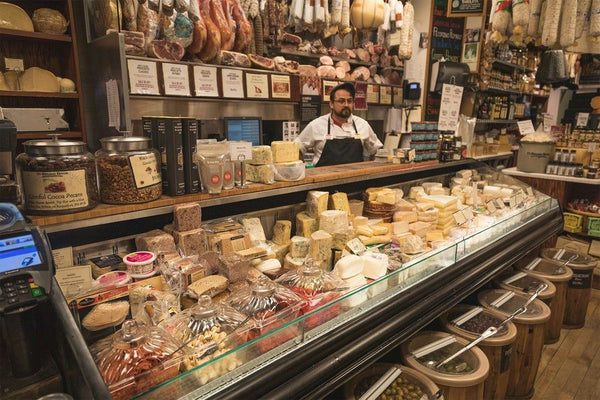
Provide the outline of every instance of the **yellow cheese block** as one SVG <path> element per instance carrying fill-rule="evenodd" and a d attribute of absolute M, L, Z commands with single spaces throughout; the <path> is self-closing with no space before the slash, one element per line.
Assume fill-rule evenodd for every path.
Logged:
<path fill-rule="evenodd" d="M 295 142 L 285 141 L 274 141 L 270 143 L 273 156 L 274 163 L 285 163 L 289 162 L 298 161 L 300 152 L 299 143 Z"/>
<path fill-rule="evenodd" d="M 32 67 L 25 70 L 20 79 L 21 90 L 26 91 L 49 92 L 60 92 L 60 84 L 55 75 L 50 71 L 37 67 Z"/>
<path fill-rule="evenodd" d="M 345 211 L 349 214 L 351 213 L 348 198 L 346 193 L 342 192 L 338 192 L 331 195 L 329 201 L 329 209 L 336 210 Z"/>
<path fill-rule="evenodd" d="M 443 240 L 444 238 L 443 231 L 441 230 L 431 230 L 426 233 L 425 239 L 428 241 Z"/>
<path fill-rule="evenodd" d="M 33 23 L 26 11 L 16 5 L 5 2 L 0 2 L 0 28 L 34 32 L 34 28 Z"/>
<path fill-rule="evenodd" d="M 318 230 L 318 223 L 317 219 L 310 216 L 305 212 L 301 212 L 296 215 L 296 234 L 299 236 L 303 236 L 309 239 L 312 233 Z"/>
<path fill-rule="evenodd" d="M 391 241 L 391 236 L 389 235 L 375 235 L 371 237 L 364 236 L 360 235 L 358 235 L 358 237 L 361 241 L 363 244 L 368 245 L 387 243 Z"/>

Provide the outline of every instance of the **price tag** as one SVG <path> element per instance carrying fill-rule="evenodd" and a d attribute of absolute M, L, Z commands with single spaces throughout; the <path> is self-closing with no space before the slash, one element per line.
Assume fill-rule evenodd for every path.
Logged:
<path fill-rule="evenodd" d="M 470 207 L 466 207 L 462 209 L 462 212 L 464 216 L 467 221 L 470 221 L 474 219 L 474 215 L 472 210 Z"/>
<path fill-rule="evenodd" d="M 265 74 L 258 74 L 246 73 L 246 92 L 248 98 L 256 98 L 269 99 L 269 93 L 268 76 Z"/>
<path fill-rule="evenodd" d="M 210 97 L 219 97 L 219 93 L 217 83 L 217 67 L 212 67 L 199 65 L 195 65 L 193 68 L 194 83 L 195 91 L 195 96 Z"/>
<path fill-rule="evenodd" d="M 516 196 L 511 196 L 509 199 L 509 207 L 511 208 L 515 208 L 517 205 Z"/>
<path fill-rule="evenodd" d="M 458 211 L 452 214 L 455 221 L 457 225 L 461 225 L 467 222 L 467 220 L 464 215 L 462 211 Z"/>
<path fill-rule="evenodd" d="M 527 187 L 526 190 L 526 192 L 529 197 L 533 197 L 534 195 L 533 189 L 531 187 Z"/>
<path fill-rule="evenodd" d="M 493 200 L 486 203 L 486 208 L 489 212 L 493 214 L 494 213 L 498 210 L 497 209 L 495 205 Z"/>
<path fill-rule="evenodd" d="M 520 205 L 524 202 L 525 197 L 524 196 L 520 191 L 515 197 L 516 198 L 516 202 L 519 206 Z"/>
<path fill-rule="evenodd" d="M 496 199 L 495 200 L 495 204 L 498 209 L 504 209 L 505 207 L 505 205 L 502 199 L 498 198 Z"/>
<path fill-rule="evenodd" d="M 157 74 L 157 63 L 153 61 L 146 61 L 134 59 L 128 59 L 127 62 L 130 85 L 130 90 L 131 94 L 160 95 Z"/>
<path fill-rule="evenodd" d="M 169 95 L 190 96 L 189 69 L 187 64 L 162 63 L 162 68 L 165 91 L 165 95 Z"/>
<path fill-rule="evenodd" d="M 245 141 L 229 141 L 229 150 L 231 159 L 235 161 L 250 160 L 252 159 L 252 143 Z"/>
<path fill-rule="evenodd" d="M 554 116 L 549 114 L 545 114 L 544 116 L 543 127 L 544 132 L 546 132 L 547 133 L 551 131 L 551 128 L 554 122 Z"/>
<path fill-rule="evenodd" d="M 586 127 L 588 123 L 589 119 L 589 113 L 583 113 L 579 112 L 577 116 L 576 125 L 578 127 Z"/>
<path fill-rule="evenodd" d="M 526 136 L 526 135 L 535 133 L 535 130 L 533 124 L 531 120 L 523 120 L 517 122 L 519 130 L 521 135 Z"/>
<path fill-rule="evenodd" d="M 70 267 L 74 265 L 73 258 L 73 254 L 72 247 L 67 247 L 63 248 L 57 249 L 52 250 L 52 253 L 55 265 L 57 269 L 59 268 Z"/>
<path fill-rule="evenodd" d="M 23 72 L 24 70 L 24 64 L 23 59 L 8 58 L 4 57 L 5 65 L 5 69 L 19 72 Z"/>
<path fill-rule="evenodd" d="M 221 70 L 222 75 L 223 93 L 223 97 L 234 98 L 244 98 L 243 75 L 243 71 L 234 69 L 225 69 L 225 68 Z"/>
<path fill-rule="evenodd" d="M 367 250 L 365 246 L 359 238 L 354 238 L 346 243 L 346 247 L 353 253 L 357 255 L 361 255 L 362 254 Z"/>

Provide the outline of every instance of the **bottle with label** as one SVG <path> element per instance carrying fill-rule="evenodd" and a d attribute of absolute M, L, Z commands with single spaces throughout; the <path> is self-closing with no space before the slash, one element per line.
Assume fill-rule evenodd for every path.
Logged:
<path fill-rule="evenodd" d="M 569 153 L 569 162 L 574 164 L 576 159 L 576 150 L 572 149 Z"/>

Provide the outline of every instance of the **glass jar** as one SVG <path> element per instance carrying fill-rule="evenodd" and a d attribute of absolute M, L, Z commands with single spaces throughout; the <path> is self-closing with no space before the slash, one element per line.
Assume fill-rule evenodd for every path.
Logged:
<path fill-rule="evenodd" d="M 57 135 L 52 135 L 52 140 L 31 140 L 23 143 L 25 152 L 18 155 L 16 159 L 17 173 L 17 179 L 23 191 L 24 206 L 26 213 L 37 215 L 43 215 L 64 214 L 93 209 L 98 204 L 98 194 L 96 172 L 93 155 L 87 151 L 85 143 L 81 141 L 67 140 L 58 140 Z"/>
<path fill-rule="evenodd" d="M 100 139 L 102 148 L 95 153 L 100 189 L 100 197 L 102 202 L 110 204 L 120 204 L 143 203 L 158 199 L 162 193 L 160 166 L 160 159 L 158 151 L 150 147 L 150 138 L 131 136 L 114 136 Z"/>

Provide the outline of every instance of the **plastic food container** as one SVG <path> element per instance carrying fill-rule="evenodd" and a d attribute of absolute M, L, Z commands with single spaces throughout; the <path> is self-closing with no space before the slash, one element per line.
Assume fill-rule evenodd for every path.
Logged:
<path fill-rule="evenodd" d="M 113 335 L 96 342 L 90 349 L 98 368 L 104 379 L 114 400 L 126 400 L 178 375 L 182 352 L 178 350 L 180 344 L 162 328 L 142 326 L 138 326 L 134 320 L 128 320 L 123 323 L 123 327 Z"/>
<path fill-rule="evenodd" d="M 352 379 L 344 385 L 344 396 L 346 400 L 358 400 L 386 373 L 401 373 L 387 386 L 385 391 L 380 396 L 384 395 L 390 399 L 400 398 L 413 399 L 419 399 L 423 398 L 432 399 L 444 399 L 439 388 L 433 381 L 423 374 L 412 368 L 397 364 L 385 363 L 376 363 L 371 366 Z M 435 397 L 440 393 L 441 397 Z"/>
<path fill-rule="evenodd" d="M 517 329 L 517 336 L 513 346 L 513 352 L 511 356 L 509 377 L 506 394 L 507 397 L 516 397 L 529 398 L 533 396 L 534 390 L 534 385 L 544 344 L 544 326 L 549 319 L 551 311 L 547 305 L 540 300 L 536 299 L 526 307 L 526 311 L 512 320 Z M 480 292 L 477 297 L 480 304 L 494 314 L 503 319 L 507 318 L 521 307 L 529 300 L 530 296 L 520 294 L 502 289 L 493 289 Z"/>
<path fill-rule="evenodd" d="M 127 284 L 131 282 L 131 276 L 127 272 L 123 271 L 111 271 L 100 276 L 95 280 L 104 287 L 121 286 Z"/>
<path fill-rule="evenodd" d="M 563 263 L 547 260 L 541 258 L 537 258 L 531 261 L 525 260 L 520 260 L 516 265 L 519 270 L 535 277 L 546 279 L 554 284 L 556 291 L 555 295 L 550 305 L 551 313 L 550 320 L 546 323 L 545 340 L 545 344 L 554 343 L 559 340 L 566 306 L 566 299 L 568 284 L 573 274 L 571 269 L 562 265 Z"/>
<path fill-rule="evenodd" d="M 565 249 L 547 248 L 542 250 L 541 255 L 543 259 L 556 261 L 566 265 L 573 270 L 573 275 L 568 284 L 566 299 L 566 304 L 563 322 L 563 327 L 567 329 L 576 329 L 582 327 L 585 323 L 586 314 L 591 294 L 593 273 L 597 263 L 596 259 L 584 254 Z"/>
<path fill-rule="evenodd" d="M 25 152 L 18 155 L 15 161 L 17 169 L 17 178 L 23 191 L 23 195 L 25 211 L 30 214 L 43 215 L 64 214 L 88 210 L 94 208 L 98 202 L 98 195 L 96 171 L 93 155 L 87 151 L 85 143 L 80 141 L 59 140 L 55 134 L 52 140 L 31 140 L 23 143 Z"/>
<path fill-rule="evenodd" d="M 138 251 L 129 254 L 124 257 L 123 260 L 127 267 L 128 273 L 133 277 L 139 278 L 141 276 L 153 273 L 154 271 L 154 261 L 156 260 L 156 256 L 154 253 L 147 251 Z"/>
<path fill-rule="evenodd" d="M 151 138 L 132 136 L 128 137 L 122 136 L 100 138 L 102 148 L 95 153 L 100 187 L 100 197 L 102 202 L 112 204 L 127 204 L 148 202 L 160 198 L 162 191 L 162 183 L 160 167 L 160 156 L 158 151 L 150 147 Z"/>
<path fill-rule="evenodd" d="M 232 295 L 229 300 L 229 305 L 245 315 L 251 317 L 253 325 L 247 333 L 247 339 L 252 340 L 262 335 L 277 329 L 297 318 L 301 313 L 305 303 L 303 299 L 291 290 L 273 282 L 265 276 L 261 276 L 256 282 Z M 257 342 L 257 348 L 259 352 L 266 352 L 293 338 L 299 333 L 296 324 L 281 329 Z"/>
<path fill-rule="evenodd" d="M 422 331 L 401 345 L 403 363 L 425 375 L 434 382 L 443 392 L 445 399 L 450 400 L 466 399 L 475 400 L 483 400 L 484 382 L 489 372 L 489 362 L 484 353 L 476 346 L 456 358 L 444 366 L 444 370 L 440 371 L 428 366 L 427 361 L 440 362 L 468 344 L 468 341 L 460 337 L 443 332 L 427 331 Z M 425 352 L 423 348 L 441 340 L 449 341 L 447 345 L 416 358 L 414 352 Z"/>
<path fill-rule="evenodd" d="M 484 391 L 483 398 L 487 400 L 504 399 L 509 375 L 509 368 L 512 351 L 512 344 L 516 338 L 517 330 L 513 322 L 509 322 L 494 335 L 482 341 L 477 345 L 487 357 L 490 364 L 490 372 L 484 382 Z M 500 326 L 502 319 L 483 308 L 465 304 L 459 304 L 440 317 L 440 321 L 445 331 L 471 341 L 475 340 L 478 336 L 491 326 L 496 327 Z"/>
<path fill-rule="evenodd" d="M 290 289 L 303 299 L 305 303 L 301 311 L 302 315 L 308 314 L 317 309 L 326 306 L 323 309 L 307 317 L 304 321 L 306 329 L 311 329 L 333 318 L 339 314 L 340 310 L 340 304 L 338 303 L 327 306 L 325 305 L 339 298 L 342 292 L 348 289 L 346 283 L 341 279 L 332 273 L 323 270 L 311 260 L 307 260 L 302 266 L 295 270 L 289 271 L 277 279 L 276 282 Z"/>
<path fill-rule="evenodd" d="M 492 282 L 499 288 L 522 293 L 526 295 L 532 295 L 541 284 L 548 286 L 544 290 L 539 293 L 538 298 L 543 301 L 550 307 L 553 299 L 556 293 L 556 288 L 554 284 L 544 278 L 529 275 L 522 271 L 506 270 L 495 278 Z"/>

